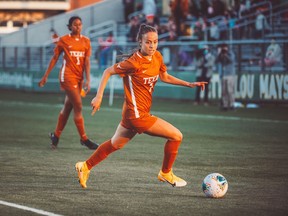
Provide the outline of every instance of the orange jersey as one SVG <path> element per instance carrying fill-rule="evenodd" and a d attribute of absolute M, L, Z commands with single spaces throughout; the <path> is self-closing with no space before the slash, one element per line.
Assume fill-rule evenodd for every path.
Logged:
<path fill-rule="evenodd" d="M 83 78 L 83 74 L 85 66 L 85 57 L 89 58 L 91 55 L 91 48 L 90 39 L 82 35 L 81 35 L 79 39 L 72 38 L 70 34 L 64 36 L 60 37 L 60 38 L 54 50 L 54 53 L 61 54 L 63 51 L 63 63 L 59 74 L 60 82 L 64 82 L 71 79 L 82 80 Z"/>
<path fill-rule="evenodd" d="M 116 73 L 123 77 L 124 90 L 125 96 L 125 101 L 122 114 L 123 118 L 130 119 L 140 118 L 147 115 L 150 111 L 151 106 L 152 102 L 152 94 L 154 90 L 154 87 L 159 77 L 159 74 L 166 72 L 166 66 L 163 61 L 162 54 L 157 50 L 150 61 L 147 59 L 138 51 L 129 58 L 125 60 L 114 65 L 114 69 Z"/>

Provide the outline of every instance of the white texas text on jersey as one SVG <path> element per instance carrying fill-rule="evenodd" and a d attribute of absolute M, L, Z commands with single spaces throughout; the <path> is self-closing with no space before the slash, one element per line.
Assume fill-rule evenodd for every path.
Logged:
<path fill-rule="evenodd" d="M 144 82 L 144 84 L 150 84 L 156 82 L 158 79 L 159 75 L 158 75 L 151 77 L 143 78 Z"/>
<path fill-rule="evenodd" d="M 70 55 L 76 57 L 84 57 L 85 56 L 85 52 L 81 51 L 69 51 Z"/>

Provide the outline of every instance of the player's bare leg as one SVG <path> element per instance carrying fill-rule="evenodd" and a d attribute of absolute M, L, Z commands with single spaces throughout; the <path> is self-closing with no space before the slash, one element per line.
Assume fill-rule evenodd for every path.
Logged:
<path fill-rule="evenodd" d="M 66 125 L 68 119 L 73 108 L 73 106 L 69 100 L 70 99 L 66 96 L 65 98 L 64 105 L 58 116 L 58 119 L 55 131 L 49 134 L 49 138 L 51 139 L 51 149 L 53 150 L 57 148 L 60 136 Z"/>
<path fill-rule="evenodd" d="M 80 141 L 81 145 L 83 145 L 93 150 L 97 149 L 99 145 L 98 144 L 93 142 L 89 139 L 88 138 L 85 131 L 84 123 L 84 119 L 82 113 L 82 101 L 80 93 L 81 90 L 79 88 L 75 88 L 75 89 L 67 91 L 66 92 L 68 98 L 70 102 L 73 106 L 74 116 L 74 122 L 77 128 L 79 134 L 81 138 L 80 137 Z"/>
<path fill-rule="evenodd" d="M 173 173 L 172 168 L 173 165 L 178 153 L 178 149 L 182 141 L 183 136 L 182 134 L 178 129 L 168 122 L 160 118 L 158 118 L 154 125 L 148 129 L 145 133 L 154 136 L 162 137 L 168 139 L 165 145 L 164 150 L 164 157 L 162 167 L 158 175 L 158 179 L 161 181 L 166 182 L 173 186 L 174 187 L 181 187 L 186 185 L 187 183 L 186 181 L 178 177 Z"/>
<path fill-rule="evenodd" d="M 124 147 L 136 134 L 136 133 L 129 130 L 125 128 L 119 124 L 117 129 L 114 135 L 111 139 L 106 141 L 99 146 L 95 152 L 91 155 L 89 159 L 83 162 L 77 162 L 75 166 L 76 169 L 78 173 L 78 177 L 80 185 L 84 188 L 88 187 L 87 186 L 86 182 L 87 182 L 89 175 L 91 169 L 102 161 L 106 159 L 111 153 Z"/>

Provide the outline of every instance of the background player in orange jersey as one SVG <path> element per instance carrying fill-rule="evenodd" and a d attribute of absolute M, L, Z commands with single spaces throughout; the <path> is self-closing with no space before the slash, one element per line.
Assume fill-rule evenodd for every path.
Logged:
<path fill-rule="evenodd" d="M 90 140 L 88 138 L 85 132 L 83 115 L 82 114 L 82 104 L 81 93 L 83 82 L 84 84 L 84 89 L 86 89 L 86 93 L 90 91 L 90 63 L 91 47 L 89 39 L 81 34 L 82 26 L 82 22 L 81 18 L 77 16 L 74 16 L 69 19 L 68 28 L 72 33 L 60 37 L 57 45 L 54 50 L 54 54 L 44 75 L 40 81 L 38 86 L 42 87 L 46 84 L 48 77 L 58 60 L 60 55 L 63 53 L 63 63 L 59 75 L 60 85 L 66 94 L 64 105 L 58 116 L 58 120 L 55 131 L 49 135 L 51 140 L 51 148 L 54 149 L 58 146 L 59 138 L 66 124 L 72 109 L 74 112 L 74 122 L 80 136 L 80 143 L 90 149 L 97 149 L 98 145 Z M 85 72 L 85 84 L 84 81 L 84 70 Z"/>
<path fill-rule="evenodd" d="M 122 148 L 138 133 L 144 133 L 153 136 L 163 137 L 167 140 L 164 149 L 164 157 L 162 167 L 158 175 L 158 180 L 171 184 L 172 186 L 179 187 L 187 185 L 186 181 L 173 174 L 172 170 L 172 166 L 176 158 L 182 139 L 182 133 L 175 127 L 161 118 L 151 115 L 150 111 L 152 100 L 152 94 L 156 83 L 159 77 L 163 82 L 192 88 L 198 86 L 204 90 L 206 82 L 188 82 L 177 78 L 168 74 L 161 54 L 157 51 L 158 41 L 158 33 L 156 29 L 148 25 L 142 24 L 140 27 L 137 38 L 140 46 L 140 49 L 132 54 L 129 58 L 118 63 L 106 69 L 104 72 L 96 95 L 91 102 L 93 109 L 92 114 L 99 110 L 102 100 L 104 90 L 111 75 L 119 74 L 123 78 L 125 97 L 121 121 L 117 128 L 115 133 L 111 139 L 101 144 L 88 160 L 76 163 L 75 167 L 78 172 L 79 181 L 82 187 L 86 189 L 86 182 L 88 179 L 91 168 L 95 166 L 113 152 Z"/>

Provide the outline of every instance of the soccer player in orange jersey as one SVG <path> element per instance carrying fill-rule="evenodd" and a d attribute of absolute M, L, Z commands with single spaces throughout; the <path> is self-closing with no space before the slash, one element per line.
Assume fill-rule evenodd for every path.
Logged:
<path fill-rule="evenodd" d="M 119 75 L 123 78 L 125 98 L 122 115 L 122 119 L 116 130 L 112 138 L 101 144 L 95 152 L 91 155 L 89 159 L 84 162 L 80 162 L 76 163 L 75 167 L 78 173 L 79 182 L 83 188 L 87 188 L 86 184 L 91 169 L 113 152 L 122 148 L 138 133 L 144 133 L 153 136 L 163 137 L 167 140 L 164 149 L 164 157 L 162 167 L 158 175 L 158 180 L 171 184 L 172 186 L 179 187 L 187 185 L 186 181 L 173 174 L 172 167 L 177 155 L 182 139 L 182 133 L 175 127 L 166 121 L 160 118 L 150 114 L 150 110 L 152 101 L 152 94 L 156 83 L 159 77 L 164 82 L 170 84 L 184 86 L 192 88 L 198 86 L 204 89 L 207 82 L 188 82 L 177 78 L 168 74 L 161 53 L 157 51 L 158 41 L 158 33 L 155 28 L 145 24 L 141 24 L 138 34 L 137 39 L 139 43 L 140 49 L 134 53 L 127 59 L 115 64 L 104 71 L 97 93 L 91 102 L 93 109 L 92 114 L 99 110 L 102 100 L 104 90 L 111 75 Z"/>
<path fill-rule="evenodd" d="M 83 82 L 86 93 L 90 91 L 90 63 L 91 47 L 89 38 L 86 37 L 81 34 L 82 26 L 82 22 L 81 18 L 77 16 L 74 16 L 69 19 L 68 28 L 72 33 L 60 37 L 58 42 L 54 50 L 54 54 L 44 75 L 38 85 L 42 88 L 46 83 L 49 75 L 56 64 L 61 54 L 63 54 L 63 63 L 59 75 L 60 85 L 66 94 L 64 105 L 58 116 L 58 120 L 55 131 L 49 134 L 51 141 L 51 148 L 56 149 L 61 134 L 66 124 L 72 109 L 74 113 L 74 122 L 80 136 L 80 143 L 90 149 L 97 149 L 98 145 L 90 140 L 87 136 L 85 132 L 83 115 L 82 114 L 82 104 L 81 93 Z M 85 83 L 84 80 L 84 70 L 85 72 Z"/>

